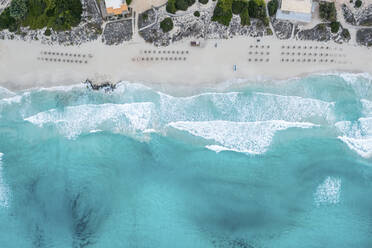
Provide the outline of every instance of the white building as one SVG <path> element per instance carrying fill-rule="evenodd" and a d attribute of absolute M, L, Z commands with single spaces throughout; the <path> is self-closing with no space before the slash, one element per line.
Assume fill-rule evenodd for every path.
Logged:
<path fill-rule="evenodd" d="M 312 18 L 313 6 L 313 4 L 312 0 L 281 0 L 280 8 L 278 10 L 276 16 L 277 19 L 294 21 L 298 22 L 302 22 L 306 23 L 311 22 Z"/>
<path fill-rule="evenodd" d="M 104 0 L 106 8 L 106 12 L 108 16 L 114 15 L 118 15 L 128 13 L 128 7 L 125 0 Z"/>

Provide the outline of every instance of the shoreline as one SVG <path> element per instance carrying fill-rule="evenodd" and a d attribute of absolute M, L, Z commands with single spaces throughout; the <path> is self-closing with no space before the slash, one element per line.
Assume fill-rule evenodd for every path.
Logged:
<path fill-rule="evenodd" d="M 108 46 L 95 42 L 78 46 L 69 47 L 56 45 L 44 45 L 39 42 L 9 41 L 0 41 L 0 86 L 13 91 L 19 91 L 34 88 L 75 85 L 83 82 L 87 79 L 103 79 L 113 83 L 124 81 L 139 83 L 161 90 L 181 91 L 186 90 L 197 91 L 209 88 L 218 88 L 231 81 L 278 81 L 315 74 L 338 72 L 355 73 L 367 73 L 372 74 L 372 62 L 369 58 L 372 52 L 369 48 L 354 45 L 294 40 L 279 40 L 273 37 L 258 38 L 242 37 L 236 37 L 226 40 L 203 40 L 200 47 L 190 47 L 190 40 L 176 43 L 166 47 L 156 47 L 144 42 L 113 46 Z M 61 62 L 66 59 L 73 62 Z M 230 88 L 233 83 L 228 83 Z"/>

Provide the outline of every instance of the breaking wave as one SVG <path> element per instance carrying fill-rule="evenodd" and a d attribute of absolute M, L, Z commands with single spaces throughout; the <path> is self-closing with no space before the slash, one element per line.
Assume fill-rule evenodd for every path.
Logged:
<path fill-rule="evenodd" d="M 219 152 L 225 150 L 254 154 L 261 154 L 266 152 L 271 143 L 274 136 L 277 131 L 284 130 L 291 128 L 310 128 L 316 126 L 311 123 L 289 122 L 277 120 L 272 121 L 252 122 L 241 122 L 219 121 L 193 122 L 172 122 L 167 126 L 183 131 L 185 131 L 195 136 L 201 137 L 201 138 L 215 142 L 206 146 L 209 149 Z"/>
<path fill-rule="evenodd" d="M 372 118 L 361 118 L 354 122 L 350 121 L 346 121 L 338 122 L 335 125 L 343 135 L 338 137 L 341 140 L 352 150 L 356 152 L 361 156 L 365 158 L 370 158 L 372 155 Z"/>
<path fill-rule="evenodd" d="M 153 103 L 132 103 L 130 104 L 113 104 L 91 105 L 78 105 L 80 106 L 67 107 L 63 110 L 52 109 L 26 118 L 25 120 L 42 127 L 48 124 L 54 124 L 62 134 L 68 138 L 74 138 L 83 133 L 93 132 L 98 130 L 111 131 L 116 133 L 135 134 L 139 131 L 144 131 L 152 128 L 152 123 L 151 121 L 153 109 Z"/>

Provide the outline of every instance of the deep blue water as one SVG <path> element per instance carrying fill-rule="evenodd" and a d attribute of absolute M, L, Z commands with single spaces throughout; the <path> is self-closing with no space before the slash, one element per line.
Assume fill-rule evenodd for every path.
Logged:
<path fill-rule="evenodd" d="M 209 90 L 193 96 L 181 97 L 158 92 L 142 85 L 123 82 L 113 92 L 93 91 L 83 86 L 63 88 L 39 89 L 14 93 L 0 88 L 0 248 L 87 247 L 172 247 L 234 248 L 293 247 L 372 247 L 372 80 L 368 74 L 327 74 L 276 82 L 254 82 L 235 84 L 225 89 Z"/>

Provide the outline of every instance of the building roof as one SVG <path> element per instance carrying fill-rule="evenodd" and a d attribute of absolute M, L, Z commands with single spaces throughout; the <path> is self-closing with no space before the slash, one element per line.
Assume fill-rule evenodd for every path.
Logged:
<path fill-rule="evenodd" d="M 111 8 L 116 9 L 121 7 L 125 2 L 122 0 L 105 0 L 106 8 Z"/>
<path fill-rule="evenodd" d="M 304 13 L 308 14 L 312 12 L 312 0 L 282 0 L 281 6 L 281 10 L 284 11 L 295 12 L 300 13 Z"/>
<path fill-rule="evenodd" d="M 124 12 L 128 11 L 128 6 L 126 4 L 122 4 L 119 8 L 115 8 L 115 9 L 111 7 L 108 7 L 106 10 L 108 14 L 120 15 L 121 14 Z"/>
<path fill-rule="evenodd" d="M 105 0 L 105 2 L 107 14 L 111 15 L 111 14 L 115 15 L 119 15 L 123 13 L 124 12 L 128 11 L 128 7 L 126 3 L 122 0 Z"/>
<path fill-rule="evenodd" d="M 287 20 L 304 23 L 310 23 L 312 18 L 312 14 L 311 13 L 307 13 L 291 12 L 278 10 L 276 16 L 277 19 L 283 20 Z"/>

